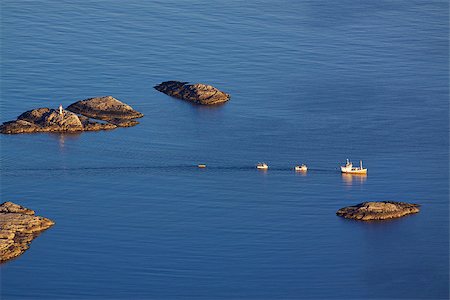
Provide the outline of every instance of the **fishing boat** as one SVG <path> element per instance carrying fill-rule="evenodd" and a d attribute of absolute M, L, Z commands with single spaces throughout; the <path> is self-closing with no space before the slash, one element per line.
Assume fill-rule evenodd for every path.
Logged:
<path fill-rule="evenodd" d="M 265 163 L 258 163 L 256 166 L 257 169 L 266 170 L 268 169 L 268 165 Z"/>
<path fill-rule="evenodd" d="M 367 174 L 367 170 L 368 169 L 364 168 L 363 169 L 362 160 L 360 160 L 360 166 L 358 167 L 353 167 L 352 161 L 351 163 L 349 160 L 348 158 L 345 166 L 341 166 L 341 171 L 342 173 L 351 174 Z"/>
<path fill-rule="evenodd" d="M 198 164 L 198 168 L 206 168 L 206 164 Z"/>
<path fill-rule="evenodd" d="M 300 172 L 306 172 L 308 169 L 306 165 L 304 164 L 300 165 L 295 166 L 295 171 Z"/>

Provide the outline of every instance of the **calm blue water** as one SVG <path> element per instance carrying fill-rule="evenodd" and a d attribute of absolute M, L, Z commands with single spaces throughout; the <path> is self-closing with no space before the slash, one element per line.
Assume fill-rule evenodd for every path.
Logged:
<path fill-rule="evenodd" d="M 448 1 L 173 1 L 20 1 L 4 0 L 1 5 L 1 121 L 11 120 L 27 109 L 44 106 L 55 107 L 93 96 L 112 95 L 146 114 L 138 127 L 70 135 L 50 134 L 1 136 L 1 200 L 18 202 L 55 221 L 56 225 L 38 237 L 24 255 L 1 266 L 1 299 L 259 299 L 314 298 L 337 299 L 384 298 L 449 298 L 449 122 Z M 396 200 L 423 204 L 420 214 L 382 223 L 362 223 L 335 217 L 337 208 L 369 200 Z M 201 107 L 168 97 L 151 88 L 165 79 L 210 83 L 232 95 L 231 102 L 219 107 Z M 370 172 L 366 179 L 342 177 L 337 168 L 348 157 L 356 161 L 363 159 Z M 294 173 L 290 168 L 303 161 L 311 167 L 306 176 Z M 258 172 L 253 165 L 264 160 L 272 167 L 268 172 Z M 205 171 L 192 167 L 198 163 L 208 163 Z"/>

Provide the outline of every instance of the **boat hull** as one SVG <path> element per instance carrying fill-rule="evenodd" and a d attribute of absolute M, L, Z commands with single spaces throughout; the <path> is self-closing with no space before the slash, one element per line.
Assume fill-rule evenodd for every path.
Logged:
<path fill-rule="evenodd" d="M 262 170 L 266 170 L 268 169 L 268 165 L 265 163 L 258 163 L 256 166 L 256 168 Z"/>
<path fill-rule="evenodd" d="M 347 174 L 367 174 L 367 169 L 350 170 L 347 170 L 341 169 L 341 172 Z"/>

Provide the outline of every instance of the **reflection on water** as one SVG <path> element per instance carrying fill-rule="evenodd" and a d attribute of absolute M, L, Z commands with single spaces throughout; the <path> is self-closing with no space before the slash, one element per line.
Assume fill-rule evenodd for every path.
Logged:
<path fill-rule="evenodd" d="M 342 180 L 345 186 L 350 186 L 359 184 L 363 184 L 367 179 L 367 174 L 348 174 L 342 173 Z"/>
<path fill-rule="evenodd" d="M 295 169 L 294 169 L 296 176 L 301 176 L 303 177 L 307 176 L 307 171 L 295 171 Z"/>
<path fill-rule="evenodd" d="M 216 121 L 220 119 L 221 119 L 224 114 L 224 106 L 228 105 L 226 103 L 215 105 L 200 105 L 200 106 L 194 103 L 191 103 L 187 102 L 187 103 L 191 109 L 192 114 L 196 118 L 200 118 L 200 120 L 212 120 Z M 181 101 L 186 102 L 186 101 L 181 100 Z"/>
<path fill-rule="evenodd" d="M 58 140 L 59 144 L 59 148 L 61 152 L 62 151 L 64 150 L 66 140 L 75 140 L 79 139 L 79 138 L 82 133 L 83 132 L 73 132 L 69 133 L 65 132 L 67 133 L 50 133 L 49 136 L 54 139 Z"/>
<path fill-rule="evenodd" d="M 56 221 L 56 225 L 36 239 L 26 254 L 1 268 L 1 298 L 10 299 L 93 299 L 124 299 L 128 298 L 161 299 L 306 298 L 341 299 L 350 298 L 448 298 L 448 168 L 448 120 L 448 4 L 443 1 L 327 1 L 286 1 L 281 5 L 274 1 L 208 1 L 208 5 L 193 5 L 185 1 L 100 1 L 55 1 L 2 1 L 2 42 L 10 47 L 1 52 L 2 101 L 0 111 L 2 122 L 38 105 L 55 107 L 55 99 L 66 99 L 63 105 L 92 96 L 113 95 L 146 115 L 137 127 L 73 134 L 0 135 L 1 198 L 16 201 Z M 422 213 L 390 223 L 370 224 L 335 217 L 338 208 L 373 199 L 410 200 L 424 205 Z M 233 95 L 228 103 L 217 106 L 200 106 L 162 94 L 150 86 L 171 79 L 208 83 Z M 347 156 L 364 158 L 367 163 L 382 162 L 390 167 L 388 172 L 372 167 L 370 183 L 365 176 L 343 175 L 332 165 Z M 307 173 L 294 174 L 293 166 L 301 161 L 312 163 Z M 267 171 L 257 171 L 254 164 L 261 160 L 273 163 Z M 196 163 L 207 163 L 207 169 L 198 170 Z M 40 276 L 48 265 L 52 271 Z"/>

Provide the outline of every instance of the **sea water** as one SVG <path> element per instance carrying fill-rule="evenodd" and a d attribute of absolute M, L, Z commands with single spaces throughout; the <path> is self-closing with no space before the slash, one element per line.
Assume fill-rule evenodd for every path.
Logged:
<path fill-rule="evenodd" d="M 78 100 L 96 96 L 111 95 L 145 114 L 137 127 L 76 134 L 1 135 L 1 201 L 13 201 L 55 221 L 55 225 L 35 239 L 26 253 L 0 267 L 2 299 L 243 299 L 319 298 L 332 299 L 391 298 L 449 298 L 449 228 L 448 25 L 449 9 L 447 1 L 197 1 L 113 1 L 4 1 L 1 5 L 1 122 L 7 121 L 32 108 L 66 106 Z M 391 221 L 367 223 L 343 219 L 334 215 L 339 208 L 364 201 L 401 201 L 422 204 L 418 214 Z M 153 89 L 154 85 L 167 80 L 209 83 L 232 95 L 230 101 L 222 106 L 204 107 L 173 99 Z M 347 158 L 368 168 L 368 177 L 343 177 L 338 170 Z M 303 162 L 310 168 L 306 174 L 295 173 L 292 167 Z M 259 160 L 270 165 L 267 172 L 254 169 Z M 207 169 L 197 169 L 199 163 L 207 163 Z"/>

